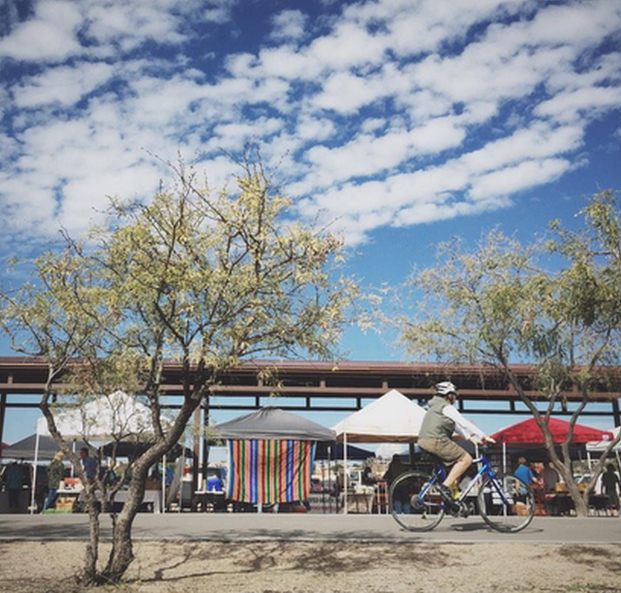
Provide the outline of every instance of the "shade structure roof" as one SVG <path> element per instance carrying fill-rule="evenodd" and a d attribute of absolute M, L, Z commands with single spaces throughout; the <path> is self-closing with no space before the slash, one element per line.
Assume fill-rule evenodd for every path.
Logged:
<path fill-rule="evenodd" d="M 7 458 L 31 460 L 35 458 L 36 434 L 32 434 L 9 446 L 3 453 L 3 457 Z M 39 436 L 39 449 L 37 457 L 40 460 L 51 460 L 59 450 L 58 446 L 50 436 Z M 75 443 L 76 452 L 86 444 L 81 441 Z M 69 446 L 73 447 L 73 443 Z"/>
<path fill-rule="evenodd" d="M 323 442 L 335 441 L 335 433 L 330 429 L 295 414 L 273 407 L 265 407 L 257 411 L 213 427 L 213 437 L 219 439 L 240 440 L 244 439 L 255 440 L 307 440 Z"/>
<path fill-rule="evenodd" d="M 9 445 L 3 442 L 0 442 L 0 449 L 4 449 L 9 447 Z"/>
<path fill-rule="evenodd" d="M 541 445 L 545 444 L 544 436 L 535 419 L 532 418 L 508 427 L 499 431 L 492 436 L 498 443 L 517 444 L 534 444 Z M 571 444 L 583 444 L 593 441 L 597 441 L 612 440 L 613 436 L 610 432 L 604 431 L 594 428 L 576 424 L 574 428 Z M 560 444 L 566 441 L 569 433 L 570 422 L 550 417 L 548 424 L 555 443 Z"/>
<path fill-rule="evenodd" d="M 392 390 L 381 397 L 343 420 L 333 427 L 337 435 L 337 440 L 342 441 L 346 438 L 348 442 L 413 442 L 417 440 L 420 429 L 425 413 L 424 409 L 396 390 Z"/>
<path fill-rule="evenodd" d="M 72 439 L 83 438 L 90 441 L 125 440 L 131 438 L 143 440 L 149 434 L 153 433 L 150 408 L 120 390 L 109 395 L 103 396 L 87 403 L 79 409 L 70 409 L 56 413 L 56 426 L 61 435 L 66 439 Z M 42 416 L 37 423 L 37 432 L 41 435 L 49 436 L 46 418 Z"/>

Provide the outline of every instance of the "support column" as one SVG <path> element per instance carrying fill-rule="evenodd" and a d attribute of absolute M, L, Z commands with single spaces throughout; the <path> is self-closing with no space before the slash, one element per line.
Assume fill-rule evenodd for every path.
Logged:
<path fill-rule="evenodd" d="M 621 426 L 621 414 L 619 402 L 619 399 L 614 399 L 612 400 L 612 404 L 613 416 L 614 426 L 617 427 Z"/>
<path fill-rule="evenodd" d="M 0 444 L 3 439 L 4 426 L 5 420 L 6 405 L 7 393 L 1 393 L 0 396 Z M 0 445 L 0 460 L 2 457 L 2 450 Z"/>
<path fill-rule="evenodd" d="M 196 511 L 196 498 L 195 491 L 198 490 L 199 474 L 199 463 L 200 441 L 200 407 L 194 411 L 194 428 L 193 449 L 192 472 L 192 481 L 191 506 L 193 511 Z"/>
<path fill-rule="evenodd" d="M 410 442 L 409 445 L 410 466 L 411 471 L 412 470 L 414 469 L 415 451 L 415 447 L 414 443 Z"/>
<path fill-rule="evenodd" d="M 206 436 L 208 432 L 209 422 L 209 396 L 206 396 L 203 406 L 203 419 L 202 442 L 202 477 L 205 484 L 208 476 L 209 448 L 209 442 Z"/>

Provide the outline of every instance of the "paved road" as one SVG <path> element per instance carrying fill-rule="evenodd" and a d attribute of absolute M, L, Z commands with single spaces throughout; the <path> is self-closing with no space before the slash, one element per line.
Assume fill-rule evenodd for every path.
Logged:
<path fill-rule="evenodd" d="M 453 542 L 462 543 L 501 542 L 572 543 L 579 544 L 602 543 L 621 543 L 621 518 L 596 517 L 583 519 L 573 518 L 536 518 L 526 530 L 517 534 L 500 534 L 491 530 L 477 517 L 462 519 L 446 518 L 436 530 L 430 533 L 418 534 L 403 531 L 389 516 L 349 515 L 335 515 L 209 514 L 172 513 L 164 515 L 139 514 L 135 522 L 134 533 L 136 539 L 151 540 L 255 541 L 260 540 L 389 542 Z M 35 516 L 19 515 L 0 515 L 0 540 L 49 540 L 86 539 L 88 534 L 88 521 L 85 515 L 48 515 Z M 102 538 L 109 538 L 111 533 L 109 516 L 102 516 Z"/>

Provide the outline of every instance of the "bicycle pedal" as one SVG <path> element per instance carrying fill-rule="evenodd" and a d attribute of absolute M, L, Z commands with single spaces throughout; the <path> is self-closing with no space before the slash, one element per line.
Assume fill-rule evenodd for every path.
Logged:
<path fill-rule="evenodd" d="M 455 504 L 456 506 L 451 509 L 452 516 L 462 518 L 467 518 L 471 513 L 471 509 L 468 505 L 461 502 L 456 502 Z"/>

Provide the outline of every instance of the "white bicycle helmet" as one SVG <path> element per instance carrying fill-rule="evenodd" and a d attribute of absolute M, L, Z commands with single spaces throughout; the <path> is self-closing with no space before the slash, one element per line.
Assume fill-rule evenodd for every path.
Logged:
<path fill-rule="evenodd" d="M 442 396 L 446 396 L 452 393 L 457 394 L 457 388 L 452 382 L 446 381 L 445 382 L 441 382 L 435 385 L 435 389 L 437 394 Z"/>

